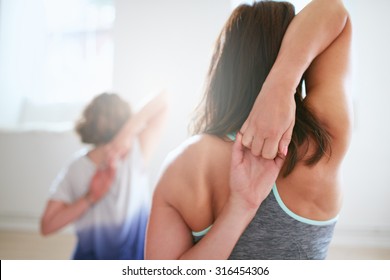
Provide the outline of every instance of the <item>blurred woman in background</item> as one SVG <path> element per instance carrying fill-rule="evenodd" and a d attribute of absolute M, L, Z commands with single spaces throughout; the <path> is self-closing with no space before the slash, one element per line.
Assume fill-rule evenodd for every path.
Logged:
<path fill-rule="evenodd" d="M 162 93 L 154 97 L 138 112 L 133 114 L 128 103 L 116 94 L 104 93 L 95 97 L 85 109 L 75 128 L 83 143 L 92 144 L 92 149 L 79 152 L 58 176 L 52 187 L 49 200 L 41 220 L 41 231 L 44 236 L 55 232 L 67 225 L 74 222 L 77 235 L 77 244 L 73 257 L 75 259 L 144 259 L 144 239 L 150 206 L 149 189 L 146 171 L 147 164 L 160 138 L 167 109 L 166 93 Z"/>

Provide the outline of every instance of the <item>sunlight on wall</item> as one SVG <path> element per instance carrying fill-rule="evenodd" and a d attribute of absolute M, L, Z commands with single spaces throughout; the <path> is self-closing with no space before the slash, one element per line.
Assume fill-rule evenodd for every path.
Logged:
<path fill-rule="evenodd" d="M 85 0 L 60 1 L 64 6 L 56 6 L 59 0 L 0 0 L 0 126 L 17 123 L 19 119 L 28 120 L 36 119 L 20 112 L 24 96 L 42 103 L 77 98 L 85 99 L 112 85 L 114 90 L 127 97 L 135 105 L 153 90 L 167 87 L 173 96 L 172 108 L 166 131 L 151 166 L 152 182 L 156 179 L 166 154 L 180 144 L 188 135 L 187 129 L 191 112 L 199 100 L 213 45 L 219 31 L 233 8 L 243 1 L 236 0 L 156 1 L 115 0 L 117 7 L 111 35 L 109 29 L 114 16 L 112 8 L 97 11 L 94 7 L 88 10 Z M 390 41 L 388 36 L 390 27 L 388 14 L 390 2 L 383 0 L 345 0 L 344 2 L 351 14 L 354 28 L 354 75 L 353 90 L 356 102 L 355 108 L 358 124 L 355 128 L 351 147 L 346 159 L 343 174 L 345 178 L 345 204 L 339 223 L 339 229 L 345 230 L 343 242 L 361 234 L 375 241 L 379 231 L 385 234 L 385 246 L 390 247 L 390 206 L 388 202 L 390 195 L 390 175 L 388 168 L 390 133 L 386 120 L 390 119 L 388 74 Z M 73 138 L 64 143 L 60 142 L 64 137 L 52 140 L 50 135 L 41 139 L 20 137 L 19 142 L 3 140 L 1 147 L 6 151 L 20 151 L 20 147 L 33 154 L 37 142 L 43 151 L 48 147 L 62 153 L 59 157 L 66 158 L 79 143 Z M 46 193 L 45 179 L 46 171 L 52 169 L 54 174 L 59 166 L 50 164 L 55 156 L 53 152 L 41 157 L 42 165 L 36 165 L 34 156 L 30 156 L 28 160 L 40 170 L 46 170 L 40 174 L 27 169 L 41 184 L 42 193 Z M 10 161 L 5 158 L 2 169 L 17 174 L 14 178 L 19 179 L 20 164 L 13 153 L 9 152 Z M 42 113 L 47 109 L 45 121 L 57 120 L 52 114 L 58 112 L 57 107 L 47 108 L 41 104 L 35 107 Z M 65 11 L 66 18 L 46 17 L 49 9 Z M 309 0 L 291 0 L 298 12 Z M 102 27 L 102 33 L 91 31 L 89 24 Z M 89 90 L 81 77 L 94 82 Z M 84 12 L 75 12 L 70 5 L 79 5 Z M 110 0 L 89 0 L 88 3 L 106 3 Z M 84 38 L 81 43 L 71 43 L 75 37 Z M 79 29 L 68 23 L 73 20 L 81 25 Z M 34 193 L 22 183 L 19 189 Z M 15 182 L 0 184 L 11 187 L 13 192 Z M 114 62 L 107 62 L 114 52 Z M 87 62 L 84 66 L 80 64 L 81 57 Z M 63 151 L 58 147 L 62 145 L 70 150 Z M 108 42 L 112 34 L 115 44 Z M 14 164 L 14 168 L 10 168 L 10 162 Z"/>
<path fill-rule="evenodd" d="M 101 92 L 112 88 L 113 58 L 114 43 L 112 36 L 112 30 L 115 18 L 115 11 L 112 0 L 101 1 L 95 0 L 73 0 L 69 1 L 55 0 L 2 0 L 1 4 L 0 45 L 1 70 L 0 83 L 0 125 L 12 123 L 16 124 L 20 119 L 22 105 L 29 102 L 41 104 L 65 102 L 87 101 L 93 96 Z"/>
<path fill-rule="evenodd" d="M 112 85 L 113 48 L 112 29 L 115 17 L 115 10 L 112 1 L 105 1 L 102 6 L 98 1 L 83 0 L 61 1 L 45 0 L 47 40 L 46 46 L 47 50 L 45 58 L 45 89 L 42 96 L 35 95 L 34 99 L 50 101 L 62 100 L 67 101 L 73 101 L 82 99 L 88 100 L 105 89 L 110 89 Z"/>

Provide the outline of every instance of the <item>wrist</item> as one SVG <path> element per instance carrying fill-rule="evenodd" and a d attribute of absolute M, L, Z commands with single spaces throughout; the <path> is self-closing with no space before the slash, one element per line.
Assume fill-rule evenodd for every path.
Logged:
<path fill-rule="evenodd" d="M 296 89 L 300 81 L 301 77 L 296 77 L 288 74 L 283 71 L 275 70 L 271 71 L 264 83 L 262 87 L 261 91 L 267 94 L 268 93 L 273 96 L 278 97 L 285 99 L 288 97 L 293 97 L 296 91 Z"/>
<path fill-rule="evenodd" d="M 231 194 L 227 202 L 228 207 L 232 209 L 234 213 L 238 215 L 243 218 L 248 217 L 246 218 L 252 219 L 255 215 L 261 203 L 254 203 L 239 197 L 239 196 L 232 194 Z"/>
<path fill-rule="evenodd" d="M 289 93 L 292 97 L 294 95 L 297 87 L 301 80 L 304 73 L 310 64 L 311 60 L 305 55 L 300 57 L 299 55 L 287 54 L 280 53 L 264 83 L 264 85 L 268 86 L 272 88 L 281 89 L 277 92 Z"/>
<path fill-rule="evenodd" d="M 84 197 L 84 199 L 87 203 L 89 206 L 93 206 L 93 205 L 95 202 L 91 194 L 89 193 L 87 193 Z"/>

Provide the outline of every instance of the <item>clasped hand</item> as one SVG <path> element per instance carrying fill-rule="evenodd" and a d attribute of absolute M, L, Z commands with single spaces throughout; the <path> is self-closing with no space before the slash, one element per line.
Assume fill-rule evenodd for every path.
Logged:
<path fill-rule="evenodd" d="M 287 91 L 280 86 L 267 85 L 265 83 L 262 88 L 247 119 L 243 125 L 240 131 L 243 136 L 242 142 L 244 146 L 251 150 L 252 154 L 256 156 L 261 156 L 266 159 L 274 159 L 280 153 L 287 156 L 288 146 L 291 140 L 293 128 L 295 123 L 295 109 L 296 107 L 293 93 Z"/>
<path fill-rule="evenodd" d="M 284 160 L 284 156 L 279 154 L 275 159 L 266 159 L 260 156 L 254 156 L 242 143 L 242 135 L 237 133 L 236 141 L 233 146 L 230 176 L 230 198 L 245 208 L 256 210 L 264 199 L 267 197 L 273 186 L 283 164 Z"/>

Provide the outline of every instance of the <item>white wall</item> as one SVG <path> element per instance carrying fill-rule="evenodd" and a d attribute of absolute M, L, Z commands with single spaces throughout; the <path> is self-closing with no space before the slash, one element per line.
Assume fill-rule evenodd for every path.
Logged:
<path fill-rule="evenodd" d="M 354 242 L 354 238 L 358 237 L 370 242 L 383 242 L 390 248 L 390 166 L 389 162 L 390 154 L 390 127 L 387 122 L 390 118 L 390 112 L 389 108 L 390 100 L 389 68 L 390 62 L 390 18 L 388 14 L 390 7 L 390 2 L 385 0 L 366 1 L 358 0 L 352 3 L 350 11 L 354 29 L 354 73 L 353 86 L 356 118 L 352 144 L 346 160 L 344 169 L 345 189 L 344 207 L 341 216 L 335 241 L 346 242 Z"/>
<path fill-rule="evenodd" d="M 166 87 L 172 95 L 172 108 L 166 131 L 162 140 L 160 148 L 153 160 L 151 168 L 152 176 L 152 181 L 154 181 L 165 155 L 188 136 L 187 129 L 191 113 L 198 102 L 211 55 L 212 47 L 221 28 L 230 13 L 230 2 L 226 0 L 207 0 L 187 1 L 177 0 L 155 1 L 139 1 L 117 0 L 116 4 L 117 12 L 116 17 L 115 40 L 114 81 L 114 90 L 126 95 L 134 104 L 152 91 Z"/>
<path fill-rule="evenodd" d="M 41 92 L 42 88 L 41 80 L 43 77 L 43 65 L 40 61 L 45 51 L 45 37 L 44 30 L 42 29 L 44 17 L 42 13 L 44 12 L 42 1 L 8 0 L 2 0 L 0 12 L 0 113 L 0 125 L 16 124 L 17 123 L 23 96 L 28 96 L 28 92 L 32 91 Z"/>
<path fill-rule="evenodd" d="M 38 129 L 0 129 L 0 229 L 20 229 L 37 231 L 39 228 L 39 219 L 43 211 L 47 201 L 49 188 L 56 175 L 70 159 L 71 155 L 82 147 L 75 133 L 68 128 L 64 129 L 49 129 L 40 128 Z"/>

